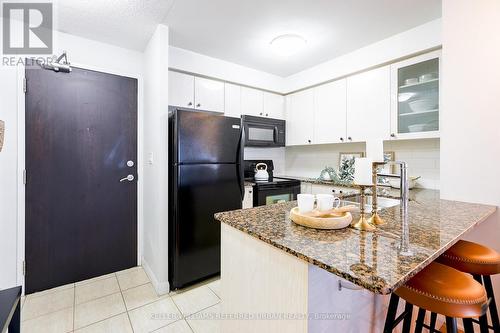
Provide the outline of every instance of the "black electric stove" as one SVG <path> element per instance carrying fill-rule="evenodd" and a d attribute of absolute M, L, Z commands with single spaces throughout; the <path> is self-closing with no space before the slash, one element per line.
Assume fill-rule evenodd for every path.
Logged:
<path fill-rule="evenodd" d="M 244 160 L 244 171 L 245 179 L 256 184 L 253 187 L 253 200 L 254 206 L 260 206 L 296 200 L 298 194 L 300 194 L 300 180 L 278 177 L 274 177 L 274 165 L 272 160 Z M 266 181 L 257 181 L 254 179 L 255 167 L 257 163 L 265 163 L 267 166 L 267 170 L 269 174 L 269 179 Z"/>

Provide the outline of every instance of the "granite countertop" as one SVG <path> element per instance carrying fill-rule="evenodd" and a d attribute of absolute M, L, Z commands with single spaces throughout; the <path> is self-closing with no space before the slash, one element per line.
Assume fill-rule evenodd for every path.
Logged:
<path fill-rule="evenodd" d="M 401 216 L 399 206 L 381 210 L 379 214 L 387 223 L 373 232 L 361 232 L 350 227 L 339 230 L 316 230 L 297 225 L 289 219 L 289 212 L 297 202 L 288 202 L 242 210 L 238 210 L 214 214 L 216 219 L 276 247 L 309 263 L 322 268 L 370 291 L 381 294 L 388 294 L 403 284 L 456 242 L 462 235 L 496 211 L 495 206 L 459 202 L 439 199 L 435 197 L 437 191 L 422 190 L 420 195 L 409 203 L 409 239 L 412 256 L 402 256 L 397 249 L 402 239 L 401 230 Z M 359 219 L 359 213 L 353 213 L 354 220 Z"/>

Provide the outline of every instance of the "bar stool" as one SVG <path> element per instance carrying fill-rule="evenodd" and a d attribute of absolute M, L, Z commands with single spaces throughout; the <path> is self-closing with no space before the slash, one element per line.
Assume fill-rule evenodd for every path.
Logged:
<path fill-rule="evenodd" d="M 473 332 L 472 322 L 470 318 L 478 317 L 484 314 L 487 309 L 487 300 L 486 293 L 482 285 L 476 281 L 469 275 L 447 266 L 434 262 L 426 267 L 412 278 L 404 285 L 397 289 L 391 296 L 389 307 L 384 328 L 384 333 L 390 333 L 403 319 L 403 333 L 410 332 L 413 306 L 417 306 L 419 310 L 415 328 L 415 332 L 421 333 L 424 326 L 431 332 L 440 332 L 434 328 L 437 314 L 445 315 L 446 319 L 447 333 L 457 333 L 457 318 L 464 319 L 465 332 Z M 400 297 L 406 301 L 404 312 L 396 319 L 396 314 Z M 430 326 L 424 324 L 426 310 L 433 313 Z"/>
<path fill-rule="evenodd" d="M 464 240 L 460 240 L 436 260 L 441 263 L 467 273 L 472 274 L 475 280 L 484 285 L 488 297 L 490 301 L 489 310 L 492 326 L 488 325 L 487 317 L 486 313 L 477 320 L 473 320 L 474 323 L 479 323 L 481 328 L 481 332 L 488 333 L 488 328 L 494 330 L 494 332 L 500 332 L 500 324 L 493 290 L 491 280 L 491 276 L 500 273 L 500 254 L 492 249 L 482 245 Z"/>

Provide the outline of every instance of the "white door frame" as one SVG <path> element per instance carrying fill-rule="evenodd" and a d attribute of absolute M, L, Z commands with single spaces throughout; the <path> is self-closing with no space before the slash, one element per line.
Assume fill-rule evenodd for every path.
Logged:
<path fill-rule="evenodd" d="M 17 264 L 16 275 L 17 285 L 22 285 L 23 295 L 24 295 L 25 280 L 23 272 L 23 265 L 25 258 L 25 187 L 24 180 L 25 158 L 25 136 L 26 132 L 25 125 L 25 95 L 23 89 L 23 81 L 25 74 L 25 66 L 20 64 L 17 68 L 17 108 L 18 116 L 17 120 L 18 138 L 17 177 L 18 182 L 17 199 Z M 129 77 L 138 80 L 138 94 L 137 98 L 138 104 L 137 115 L 138 113 L 137 126 L 137 172 L 138 176 L 137 197 L 137 263 L 141 266 L 143 245 L 143 183 L 142 179 L 143 173 L 143 115 L 144 83 L 143 76 L 122 71 L 113 71 L 95 66 L 79 63 L 72 63 L 72 66 L 88 70 L 98 71 L 103 73 Z"/>

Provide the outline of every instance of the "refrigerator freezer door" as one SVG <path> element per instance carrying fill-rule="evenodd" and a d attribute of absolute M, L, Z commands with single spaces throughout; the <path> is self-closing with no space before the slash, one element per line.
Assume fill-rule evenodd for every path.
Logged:
<path fill-rule="evenodd" d="M 174 214 L 175 218 L 170 221 L 170 232 L 173 237 L 170 243 L 170 268 L 169 266 L 171 288 L 177 289 L 220 272 L 220 223 L 213 218 L 215 213 L 241 208 L 242 201 L 238 179 L 239 166 L 235 164 L 199 164 L 197 165 L 181 165 L 176 169 L 178 188 Z"/>
<path fill-rule="evenodd" d="M 176 132 L 178 148 L 177 153 L 177 163 L 182 164 L 225 163 L 239 163 L 239 154 L 241 150 L 241 119 L 221 116 L 203 112 L 183 111 L 178 109 L 177 116 Z"/>

